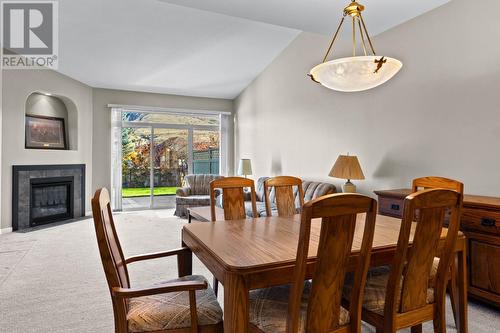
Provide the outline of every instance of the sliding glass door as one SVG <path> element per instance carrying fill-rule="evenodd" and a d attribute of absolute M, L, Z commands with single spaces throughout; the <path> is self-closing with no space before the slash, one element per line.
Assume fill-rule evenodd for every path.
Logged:
<path fill-rule="evenodd" d="M 190 173 L 201 174 L 219 174 L 221 170 L 221 140 L 220 115 L 195 115 L 128 111 L 120 110 L 113 113 L 112 148 L 112 175 L 113 181 L 112 192 L 114 209 L 125 210 L 155 208 L 175 208 L 175 191 L 183 185 L 184 176 Z"/>

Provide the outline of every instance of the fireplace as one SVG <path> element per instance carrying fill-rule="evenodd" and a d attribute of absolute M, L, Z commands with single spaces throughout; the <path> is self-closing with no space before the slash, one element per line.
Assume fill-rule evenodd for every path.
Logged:
<path fill-rule="evenodd" d="M 12 223 L 14 231 L 28 228 L 54 222 L 68 220 L 74 218 L 85 216 L 85 164 L 66 164 L 64 165 L 25 165 L 13 166 L 12 211 Z"/>
<path fill-rule="evenodd" d="M 73 204 L 73 189 L 74 177 L 49 177 L 47 178 L 36 178 L 30 180 L 30 190 L 31 194 L 30 207 L 30 225 L 31 227 L 47 223 L 73 218 L 73 212 L 72 208 Z"/>

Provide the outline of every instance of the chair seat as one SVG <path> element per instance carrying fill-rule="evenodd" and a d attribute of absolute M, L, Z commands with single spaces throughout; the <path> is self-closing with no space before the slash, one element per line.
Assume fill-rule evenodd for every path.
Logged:
<path fill-rule="evenodd" d="M 267 333 L 280 333 L 286 331 L 286 323 L 288 316 L 288 304 L 290 289 L 290 285 L 279 286 L 255 290 L 250 292 L 249 296 L 250 304 L 249 313 L 250 323 L 257 327 L 261 331 Z M 307 306 L 311 289 L 311 283 L 307 281 L 304 285 L 304 292 L 301 302 L 299 332 L 305 332 L 305 324 L 307 312 Z M 339 325 L 345 325 L 349 323 L 349 312 L 341 306 L 341 311 L 339 321 Z"/>
<path fill-rule="evenodd" d="M 129 309 L 127 314 L 128 328 L 130 332 L 147 332 L 172 329 L 186 328 L 191 326 L 189 299 L 189 292 L 183 291 L 156 295 L 133 298 L 129 300 Z M 206 290 L 196 290 L 196 297 L 198 320 L 198 325 L 209 325 L 216 324 L 222 321 L 222 310 L 212 289 L 209 286 Z M 168 281 L 168 282 L 191 281 L 207 281 L 203 276 L 196 275 L 192 275 Z"/>
<path fill-rule="evenodd" d="M 382 266 L 375 269 L 370 269 L 367 276 L 364 293 L 363 308 L 369 311 L 376 313 L 380 315 L 384 315 L 385 300 L 387 283 L 389 278 L 390 270 L 390 266 Z M 344 283 L 343 296 L 345 299 L 349 300 L 352 289 L 353 279 L 353 274 L 348 274 Z M 427 303 L 429 304 L 434 302 L 434 290 L 431 288 L 427 288 Z M 397 301 L 399 306 L 401 292 L 399 292 Z"/>

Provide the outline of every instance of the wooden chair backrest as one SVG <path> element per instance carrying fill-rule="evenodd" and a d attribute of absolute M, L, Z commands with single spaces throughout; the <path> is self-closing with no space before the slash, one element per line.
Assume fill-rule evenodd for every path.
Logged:
<path fill-rule="evenodd" d="M 433 261 L 437 254 L 437 249 L 445 219 L 445 212 L 449 210 L 450 216 L 445 243 L 440 260 L 434 286 L 435 300 L 445 299 L 445 295 L 448 271 L 453 259 L 454 248 L 458 234 L 461 203 L 461 194 L 456 191 L 444 189 L 427 189 L 412 194 L 406 197 L 404 204 L 404 212 L 398 241 L 396 254 L 394 258 L 387 286 L 384 315 L 388 318 L 394 318 L 396 313 L 403 313 L 421 308 L 427 305 L 427 292 Z M 413 220 L 413 218 L 418 210 L 419 219 L 414 234 L 412 246 L 408 248 Z"/>
<path fill-rule="evenodd" d="M 130 288 L 130 283 L 129 276 L 125 260 L 116 231 L 113 219 L 110 201 L 109 193 L 106 188 L 101 188 L 95 192 L 95 194 L 91 201 L 94 222 L 99 250 L 103 267 L 111 295 L 113 287 Z M 127 310 L 127 301 L 123 299 L 112 298 L 115 320 L 115 326 L 123 330 L 126 325 L 125 315 Z"/>
<path fill-rule="evenodd" d="M 93 216 L 99 250 L 103 266 L 109 287 L 119 287 L 126 288 L 130 287 L 128 271 L 125 263 L 125 259 L 119 241 L 116 231 L 111 210 L 109 193 L 106 188 L 101 188 L 95 192 L 92 203 Z"/>
<path fill-rule="evenodd" d="M 226 177 L 211 181 L 210 186 L 211 221 L 215 221 L 216 219 L 215 207 L 216 203 L 216 189 L 222 189 L 223 198 L 222 203 L 224 211 L 224 220 L 244 219 L 246 218 L 245 205 L 244 206 L 245 199 L 244 188 L 249 187 L 251 191 L 252 212 L 254 217 L 258 217 L 256 205 L 256 198 L 254 181 L 250 179 L 239 177 Z"/>
<path fill-rule="evenodd" d="M 455 180 L 442 177 L 430 176 L 426 177 L 417 178 L 412 181 L 412 192 L 416 192 L 423 189 L 433 189 L 440 188 L 452 190 L 456 191 L 463 195 L 464 189 L 464 185 L 460 182 Z"/>
<path fill-rule="evenodd" d="M 297 185 L 301 209 L 304 203 L 304 194 L 302 186 L 302 181 L 300 178 L 289 176 L 279 176 L 267 179 L 264 183 L 264 191 L 266 210 L 266 215 L 271 217 L 272 213 L 270 195 L 270 188 L 274 187 L 275 199 L 278 212 L 278 216 L 291 216 L 296 214 L 295 199 L 293 187 Z"/>
<path fill-rule="evenodd" d="M 364 231 L 360 253 L 355 263 L 354 283 L 350 303 L 350 326 L 352 332 L 361 332 L 361 309 L 364 289 L 372 245 L 374 232 L 377 208 L 377 200 L 358 194 L 332 194 L 315 199 L 304 204 L 301 216 L 300 232 L 294 276 L 289 302 L 287 325 L 287 333 L 298 333 L 300 309 L 307 264 L 311 225 L 311 219 L 322 218 L 317 257 L 312 283 L 312 288 L 308 306 L 306 325 L 306 332 L 330 332 L 338 328 L 340 313 L 342 292 L 345 274 L 348 266 L 357 219 L 357 214 L 366 213 L 364 221 Z"/>

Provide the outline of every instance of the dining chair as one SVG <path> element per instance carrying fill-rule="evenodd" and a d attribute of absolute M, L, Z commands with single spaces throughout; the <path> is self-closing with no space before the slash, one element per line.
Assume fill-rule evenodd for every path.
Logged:
<path fill-rule="evenodd" d="M 274 194 L 274 199 L 276 203 L 276 207 L 278 212 L 278 216 L 291 216 L 297 214 L 297 209 L 295 205 L 295 198 L 293 189 L 294 185 L 298 188 L 298 192 L 301 209 L 304 204 L 304 192 L 302 186 L 302 181 L 300 178 L 289 176 L 279 176 L 267 179 L 264 183 L 264 191 L 266 211 L 266 216 L 272 216 L 272 205 L 271 194 Z M 274 193 L 271 193 L 271 188 L 274 188 Z"/>
<path fill-rule="evenodd" d="M 241 177 L 227 177 L 210 181 L 210 195 L 211 217 L 212 222 L 216 222 L 216 210 L 215 212 L 217 190 L 222 190 L 222 207 L 224 211 L 224 220 L 228 220 L 243 219 L 247 218 L 245 206 L 245 188 L 250 188 L 252 212 L 252 217 L 258 217 L 256 205 L 256 198 L 254 181 L 250 179 Z M 213 281 L 213 287 L 216 296 L 218 293 L 218 281 L 214 276 Z"/>
<path fill-rule="evenodd" d="M 315 199 L 304 204 L 301 215 L 300 232 L 292 284 L 255 290 L 250 292 L 250 321 L 249 328 L 250 332 L 285 332 L 289 333 L 308 332 L 361 332 L 361 303 L 370 257 L 374 233 L 377 204 L 374 199 L 358 194 L 332 194 Z M 311 234 L 311 223 L 321 223 L 321 228 L 314 272 L 311 280 L 305 281 L 309 254 L 309 246 Z M 348 310 L 341 305 L 342 292 L 345 274 L 350 268 L 355 272 L 353 288 Z M 359 255 L 352 258 L 351 253 L 355 228 L 362 228 L 363 234 Z M 320 217 L 322 221 L 311 221 Z M 357 215 L 365 212 L 365 217 Z"/>
<path fill-rule="evenodd" d="M 422 332 L 422 322 L 433 320 L 434 332 L 446 332 L 445 307 L 445 294 L 449 271 L 454 255 L 454 248 L 458 234 L 461 205 L 461 195 L 457 191 L 441 189 L 428 189 L 408 195 L 405 200 L 403 216 L 395 255 L 391 266 L 387 266 L 385 271 L 369 272 L 366 282 L 362 316 L 363 320 L 376 327 L 377 332 L 395 332 L 400 329 L 411 327 L 412 332 Z M 439 246 L 441 254 L 434 284 L 431 286 L 429 282 L 433 262 L 443 230 L 445 214 L 448 209 L 450 213 L 449 223 L 443 247 Z M 344 296 L 351 300 L 355 285 L 348 277 L 344 289 Z M 409 247 L 411 231 L 415 214 L 418 210 L 420 218 L 416 224 L 411 247 Z"/>
<path fill-rule="evenodd" d="M 224 220 L 244 219 L 246 218 L 245 207 L 245 195 L 244 188 L 250 188 L 251 202 L 253 217 L 258 217 L 256 205 L 256 198 L 254 181 L 250 179 L 241 177 L 226 177 L 210 181 L 210 194 L 211 216 L 211 221 L 216 221 L 216 214 L 215 210 L 216 202 L 216 190 L 218 189 L 222 190 L 222 207 L 224 211 Z"/>
<path fill-rule="evenodd" d="M 175 250 L 139 255 L 125 259 L 116 231 L 110 204 L 109 192 L 103 188 L 96 191 L 92 201 L 93 216 L 99 250 L 112 301 L 114 313 L 115 332 L 119 333 L 134 332 L 208 333 L 223 332 L 222 311 L 214 293 L 203 276 L 193 275 L 180 276 L 186 268 L 185 260 L 190 259 L 192 254 L 188 248 L 180 248 Z M 128 271 L 128 265 L 135 262 L 165 257 L 177 255 L 179 278 L 145 287 L 131 287 Z"/>
<path fill-rule="evenodd" d="M 422 189 L 433 189 L 442 188 L 456 191 L 461 194 L 461 204 L 463 201 L 464 187 L 463 183 L 452 179 L 442 177 L 430 176 L 417 178 L 412 181 L 412 191 L 416 192 Z M 458 291 L 456 274 L 457 266 L 454 259 L 450 268 L 449 281 L 447 284 L 447 290 L 450 297 L 450 302 L 452 306 L 452 310 L 456 327 L 458 324 Z M 431 284 L 435 279 L 439 263 L 439 258 L 435 257 L 433 263 L 430 278 Z"/>
<path fill-rule="evenodd" d="M 417 178 L 412 181 L 412 191 L 415 192 L 422 189 L 433 189 L 440 188 L 453 190 L 463 195 L 464 189 L 464 185 L 460 182 L 452 179 L 441 177 L 431 176 L 425 177 Z"/>

